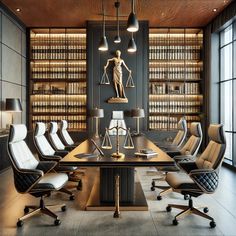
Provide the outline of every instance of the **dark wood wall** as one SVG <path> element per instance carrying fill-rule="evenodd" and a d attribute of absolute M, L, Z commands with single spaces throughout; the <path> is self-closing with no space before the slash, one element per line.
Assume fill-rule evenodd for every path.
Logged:
<path fill-rule="evenodd" d="M 134 33 L 134 37 L 137 47 L 137 53 L 128 53 L 127 50 L 129 39 L 131 38 L 131 34 L 126 29 L 126 22 L 121 22 L 120 31 L 121 43 L 115 44 L 113 40 L 116 34 L 116 22 L 108 22 L 106 26 L 106 36 L 108 40 L 109 50 L 105 52 L 100 52 L 98 49 L 99 44 L 102 33 L 102 22 L 88 22 L 87 30 L 88 66 L 88 108 L 89 110 L 95 107 L 103 108 L 105 115 L 100 121 L 100 129 L 101 133 L 104 133 L 104 129 L 109 126 L 112 110 L 123 110 L 125 113 L 125 118 L 127 126 L 134 130 L 136 123 L 134 119 L 130 117 L 130 110 L 136 107 L 145 108 L 145 114 L 147 114 L 147 102 L 148 90 L 147 86 L 148 76 L 148 21 L 142 21 L 138 32 Z M 106 101 L 111 97 L 115 97 L 115 92 L 112 79 L 112 70 L 114 65 L 111 62 L 107 70 L 111 85 L 99 85 L 103 74 L 103 68 L 107 61 L 107 59 L 114 57 L 116 50 L 121 50 L 121 57 L 132 71 L 132 75 L 135 83 L 135 88 L 125 88 L 126 95 L 128 99 L 128 103 L 124 104 L 111 104 Z M 147 117 L 144 119 L 142 119 L 140 125 L 141 130 L 147 130 Z M 126 70 L 123 66 L 123 84 L 125 85 L 128 75 Z M 89 131 L 94 130 L 94 122 L 90 117 L 89 126 Z"/>

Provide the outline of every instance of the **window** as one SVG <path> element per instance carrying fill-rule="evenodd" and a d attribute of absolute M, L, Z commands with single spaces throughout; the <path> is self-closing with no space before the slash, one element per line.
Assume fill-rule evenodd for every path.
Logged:
<path fill-rule="evenodd" d="M 236 149 L 234 144 L 236 143 L 236 109 L 234 105 L 236 102 L 236 96 L 235 92 L 236 84 L 236 40 L 236 30 L 235 23 L 233 23 L 224 30 L 220 32 L 220 80 L 219 84 L 220 86 L 220 120 L 224 125 L 226 133 L 226 138 L 227 146 L 225 155 L 226 161 L 233 165 L 236 165 Z"/>

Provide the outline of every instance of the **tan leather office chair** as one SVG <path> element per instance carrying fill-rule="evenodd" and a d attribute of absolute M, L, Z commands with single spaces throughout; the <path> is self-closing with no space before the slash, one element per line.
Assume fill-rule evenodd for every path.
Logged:
<path fill-rule="evenodd" d="M 203 194 L 210 194 L 214 193 L 217 188 L 219 181 L 219 173 L 221 165 L 223 161 L 224 156 L 226 147 L 226 143 L 225 134 L 223 129 L 223 125 L 210 125 L 208 132 L 209 137 L 210 141 L 203 153 L 194 162 L 188 161 L 187 162 L 183 161 L 178 162 L 178 165 L 187 173 L 167 173 L 166 180 L 173 190 L 174 191 L 186 195 L 187 193 L 190 197 L 189 199 L 189 203 L 187 206 L 183 205 L 169 204 L 166 209 L 169 212 L 173 208 L 177 208 L 183 210 L 183 211 L 176 215 L 173 221 L 174 226 L 178 224 L 178 220 L 182 217 L 189 214 L 195 214 L 210 220 L 210 227 L 214 228 L 216 224 L 213 218 L 206 214 L 208 212 L 208 208 L 204 206 L 203 212 L 193 207 L 192 197 L 197 197 Z"/>
<path fill-rule="evenodd" d="M 23 220 L 24 220 L 40 212 L 54 218 L 55 219 L 54 224 L 59 226 L 60 221 L 57 215 L 50 210 L 50 208 L 45 205 L 43 197 L 47 195 L 53 191 L 62 189 L 68 180 L 68 176 L 63 173 L 49 173 L 57 164 L 57 162 L 49 161 L 38 161 L 34 156 L 28 147 L 24 140 L 26 138 L 27 132 L 26 126 L 22 124 L 15 124 L 10 126 L 10 131 L 8 141 L 8 151 L 12 166 L 14 175 L 14 181 L 15 187 L 18 192 L 23 194 L 28 193 L 36 197 L 40 197 L 40 202 L 39 206 L 31 205 L 27 205 L 24 209 L 25 215 L 18 219 L 17 226 L 20 227 L 23 225 Z M 66 210 L 65 204 L 59 205 L 62 211 Z"/>
<path fill-rule="evenodd" d="M 202 136 L 203 138 L 201 124 L 198 122 L 192 122 L 190 126 L 190 134 L 191 134 L 187 141 L 182 148 L 174 150 L 172 148 L 172 151 L 168 152 L 167 153 L 174 158 L 174 159 L 179 161 L 184 159 L 193 160 L 196 156 L 198 152 L 202 142 Z M 151 189 L 153 191 L 156 189 L 154 188 L 158 188 L 165 189 L 159 193 L 157 197 L 157 200 L 161 200 L 163 195 L 172 191 L 172 190 L 173 189 L 168 186 L 164 186 L 156 185 L 156 181 L 161 179 L 154 179 L 153 178 Z M 161 171 L 166 173 L 179 171 L 179 167 L 157 167 L 158 171 Z M 164 181 L 165 177 L 165 176 L 162 178 Z M 172 155 L 169 154 L 171 153 Z M 174 156 L 177 155 L 179 156 Z"/>

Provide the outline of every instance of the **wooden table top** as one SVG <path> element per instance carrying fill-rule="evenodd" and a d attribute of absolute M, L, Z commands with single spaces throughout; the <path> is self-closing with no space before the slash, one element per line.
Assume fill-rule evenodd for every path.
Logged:
<path fill-rule="evenodd" d="M 174 160 L 147 138 L 144 136 L 136 136 L 132 137 L 134 144 L 135 149 L 124 149 L 123 147 L 124 137 L 120 136 L 120 152 L 124 153 L 126 157 L 117 159 L 112 157 L 111 158 L 111 154 L 115 152 L 115 136 L 111 138 L 113 148 L 108 150 L 102 149 L 105 155 L 103 156 L 98 154 L 97 157 L 93 157 L 79 158 L 75 156 L 81 153 L 91 153 L 95 147 L 89 138 L 83 142 L 64 157 L 60 162 L 60 164 L 70 166 L 87 166 L 108 167 L 129 167 L 134 166 L 132 167 L 145 166 L 175 166 Z M 140 149 L 151 149 L 157 153 L 157 155 L 150 158 L 139 157 L 135 156 L 134 152 L 139 152 Z M 99 147 L 101 146 L 102 139 L 98 138 L 93 140 L 95 140 Z M 94 153 L 98 153 L 96 150 Z"/>

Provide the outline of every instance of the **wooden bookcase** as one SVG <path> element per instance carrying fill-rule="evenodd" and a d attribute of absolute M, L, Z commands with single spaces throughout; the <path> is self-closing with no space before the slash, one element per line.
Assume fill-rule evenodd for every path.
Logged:
<path fill-rule="evenodd" d="M 69 130 L 85 131 L 87 127 L 86 123 L 87 105 L 87 81 L 86 48 L 86 29 L 58 28 L 59 29 L 51 28 L 36 28 L 30 30 L 30 115 L 29 119 L 30 123 L 30 128 L 34 128 L 35 122 L 40 121 L 47 123 L 51 121 L 59 122 L 60 120 L 65 119 L 68 121 L 68 126 Z"/>
<path fill-rule="evenodd" d="M 184 116 L 186 119 L 189 127 L 191 122 L 200 121 L 203 113 L 203 99 L 202 78 L 203 62 L 202 58 L 203 38 L 203 33 L 201 29 L 162 29 L 149 29 L 149 100 L 148 104 L 149 108 L 149 130 L 173 130 L 177 128 L 177 124 L 180 118 Z"/>

